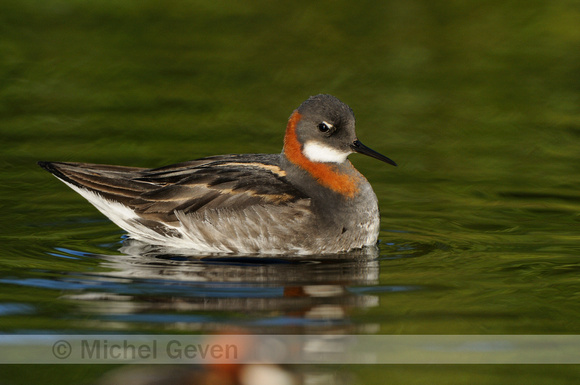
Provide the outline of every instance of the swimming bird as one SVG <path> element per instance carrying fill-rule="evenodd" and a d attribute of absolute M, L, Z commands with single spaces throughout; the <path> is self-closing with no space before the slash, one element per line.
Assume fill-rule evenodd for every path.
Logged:
<path fill-rule="evenodd" d="M 236 154 L 212 156 L 153 169 L 121 166 L 62 162 L 37 162 L 44 168 L 85 198 L 114 223 L 129 233 L 130 237 L 147 243 L 191 250 L 202 253 L 271 254 L 325 254 L 342 252 L 377 244 L 380 218 L 377 198 L 369 182 L 346 158 L 353 152 L 364 154 L 395 166 L 395 162 L 362 144 L 355 134 L 355 118 L 352 109 L 334 96 L 321 94 L 309 98 L 293 111 L 287 123 L 282 153 L 278 154 Z"/>

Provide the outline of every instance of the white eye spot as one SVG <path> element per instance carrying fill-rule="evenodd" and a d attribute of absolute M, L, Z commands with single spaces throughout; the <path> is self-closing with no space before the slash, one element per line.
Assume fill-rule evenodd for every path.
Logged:
<path fill-rule="evenodd" d="M 319 142 L 313 141 L 309 141 L 304 144 L 303 151 L 304 154 L 310 161 L 317 162 L 343 163 L 352 152 L 353 151 L 344 152 L 328 146 Z"/>

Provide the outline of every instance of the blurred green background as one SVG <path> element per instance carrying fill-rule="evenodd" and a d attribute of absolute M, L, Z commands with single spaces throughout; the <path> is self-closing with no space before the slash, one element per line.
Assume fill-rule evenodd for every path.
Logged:
<path fill-rule="evenodd" d="M 363 289 L 379 298 L 379 306 L 352 312 L 350 321 L 355 325 L 376 324 L 378 333 L 574 334 L 580 332 L 580 263 L 580 3 L 574 0 L 488 1 L 264 1 L 0 0 L 0 218 L 2 249 L 0 260 L 0 330 L 6 332 L 111 331 L 111 325 L 61 296 L 86 289 L 61 285 L 68 275 L 107 270 L 99 261 L 54 251 L 61 249 L 116 254 L 120 232 L 83 200 L 34 164 L 39 160 L 81 161 L 153 167 L 213 154 L 280 151 L 286 121 L 292 110 L 310 95 L 330 92 L 354 108 L 360 141 L 397 161 L 397 169 L 353 154 L 352 161 L 370 180 L 381 202 L 382 221 L 379 281 Z M 443 367 L 363 366 L 347 368 L 356 383 L 383 383 L 387 375 L 396 383 L 546 383 L 577 383 L 578 366 L 447 366 Z M 6 367 L 2 383 L 92 383 L 107 367 Z M 173 325 L 146 319 L 140 323 L 127 322 L 124 330 L 174 332 Z M 395 294 L 384 289 L 393 285 L 423 287 L 419 290 Z M 38 286 L 26 282 L 43 278 L 52 285 Z M 222 315 L 234 326 L 239 313 Z M 268 320 L 272 313 L 256 316 Z"/>

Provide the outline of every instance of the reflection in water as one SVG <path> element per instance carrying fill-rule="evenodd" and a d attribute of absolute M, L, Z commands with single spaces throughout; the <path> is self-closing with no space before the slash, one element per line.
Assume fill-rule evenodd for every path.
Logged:
<path fill-rule="evenodd" d="M 88 285 L 82 293 L 65 295 L 66 299 L 74 302 L 82 313 L 91 315 L 98 320 L 99 328 L 127 329 L 133 332 L 141 326 L 147 328 L 217 333 L 216 340 L 220 333 L 265 334 L 312 334 L 311 339 L 321 339 L 316 334 L 347 334 L 375 332 L 379 327 L 369 324 L 350 322 L 349 317 L 355 311 L 378 305 L 378 296 L 363 293 L 360 287 L 377 285 L 379 276 L 378 248 L 370 248 L 337 255 L 294 258 L 277 256 L 269 257 L 197 256 L 127 239 L 120 251 L 126 255 L 93 255 L 108 272 L 89 275 L 101 285 Z M 107 374 L 100 380 L 99 384 L 128 383 L 144 384 L 163 383 L 278 384 L 298 384 L 302 383 L 341 384 L 351 383 L 350 374 L 318 370 L 313 373 L 293 367 L 267 364 L 238 365 L 123 367 Z"/>
<path fill-rule="evenodd" d="M 235 328 L 241 328 L 262 333 L 338 333 L 373 332 L 376 326 L 349 322 L 349 315 L 355 310 L 378 306 L 378 296 L 361 293 L 360 286 L 377 285 L 379 272 L 378 248 L 370 248 L 337 255 L 300 258 L 279 257 L 193 256 L 127 239 L 121 250 L 126 255 L 94 255 L 108 271 L 90 275 L 91 279 L 96 280 L 102 285 L 89 285 L 80 293 L 67 295 L 66 299 L 75 301 L 82 311 L 96 315 L 101 327 L 135 330 L 141 326 L 147 329 L 220 331 Z"/>
<path fill-rule="evenodd" d="M 164 385 L 168 384 L 189 385 L 205 384 L 210 385 L 293 385 L 306 384 L 329 385 L 345 385 L 354 383 L 352 376 L 348 373 L 324 371 L 320 369 L 310 372 L 305 371 L 304 368 L 298 371 L 286 366 L 262 364 L 251 364 L 249 365 L 213 366 L 208 367 L 164 366 L 160 365 L 150 366 L 126 366 L 109 372 L 98 381 L 96 385 L 113 385 L 122 384 L 145 385 Z"/>

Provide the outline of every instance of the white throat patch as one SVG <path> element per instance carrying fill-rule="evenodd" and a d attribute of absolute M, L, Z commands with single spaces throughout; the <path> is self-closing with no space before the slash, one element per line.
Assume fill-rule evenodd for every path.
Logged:
<path fill-rule="evenodd" d="M 344 162 L 347 158 L 352 152 L 344 152 L 325 145 L 319 142 L 315 141 L 309 141 L 304 144 L 303 149 L 303 153 L 310 161 L 317 162 L 325 162 L 340 163 Z"/>

